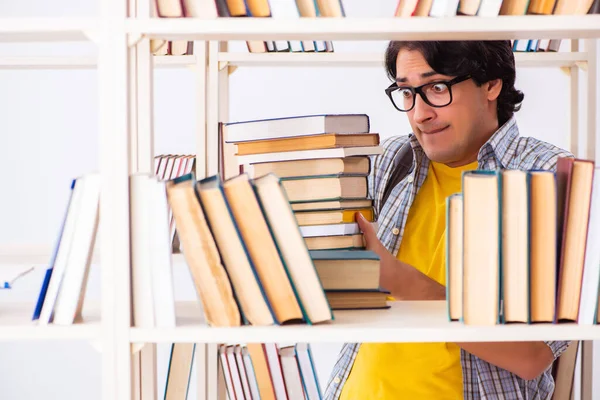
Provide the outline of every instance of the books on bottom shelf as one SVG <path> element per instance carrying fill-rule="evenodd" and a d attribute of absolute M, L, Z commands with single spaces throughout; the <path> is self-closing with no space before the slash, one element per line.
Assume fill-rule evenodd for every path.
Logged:
<path fill-rule="evenodd" d="M 224 382 L 229 399 L 316 400 L 322 399 L 322 393 L 317 374 L 310 344 L 306 343 L 231 343 L 218 345 L 218 375 Z M 164 398 L 168 400 L 185 399 L 188 392 L 196 345 L 192 343 L 172 343 Z"/>
<path fill-rule="evenodd" d="M 600 173 L 592 161 L 572 158 L 559 158 L 556 172 L 535 170 L 471 171 L 464 173 L 462 191 L 449 197 L 447 211 L 447 274 L 449 283 L 447 287 L 448 318 L 474 325 L 491 325 L 503 323 L 574 322 L 581 324 L 597 324 L 600 275 L 600 250 L 597 245 L 600 240 Z"/>

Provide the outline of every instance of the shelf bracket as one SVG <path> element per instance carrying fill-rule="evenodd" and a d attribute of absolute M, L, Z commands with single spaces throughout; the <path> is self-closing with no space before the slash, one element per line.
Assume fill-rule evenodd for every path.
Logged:
<path fill-rule="evenodd" d="M 143 35 L 138 33 L 136 34 L 130 34 L 128 37 L 128 47 L 133 47 L 140 43 L 144 37 L 143 36 Z"/>
<path fill-rule="evenodd" d="M 226 68 L 228 69 L 228 75 L 230 75 L 234 73 L 237 69 L 239 67 L 230 65 L 228 61 L 219 61 L 218 66 L 219 71 L 221 71 Z"/>
<path fill-rule="evenodd" d="M 588 62 L 586 61 L 576 61 L 575 64 L 579 69 L 583 71 L 587 71 L 588 69 Z"/>
<path fill-rule="evenodd" d="M 90 41 L 95 43 L 98 44 L 99 44 L 101 39 L 100 39 L 98 31 L 94 30 L 84 30 L 83 33 Z"/>

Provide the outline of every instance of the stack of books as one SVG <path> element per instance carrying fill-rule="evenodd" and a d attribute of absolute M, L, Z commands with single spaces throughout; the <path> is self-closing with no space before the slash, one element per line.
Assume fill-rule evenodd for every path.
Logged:
<path fill-rule="evenodd" d="M 237 162 L 248 175 L 258 179 L 269 174 L 274 174 L 280 179 L 307 247 L 311 255 L 333 309 L 364 308 L 386 308 L 386 292 L 379 288 L 379 261 L 376 254 L 364 249 L 364 241 L 356 220 L 356 213 L 360 213 L 368 220 L 375 223 L 375 216 L 372 199 L 369 194 L 367 177 L 371 168 L 371 156 L 381 154 L 379 134 L 370 132 L 369 116 L 362 114 L 341 114 L 337 115 L 311 115 L 236 122 L 223 125 L 223 133 L 227 143 L 235 143 Z"/>
<path fill-rule="evenodd" d="M 600 241 L 600 172 L 591 160 L 559 158 L 556 172 L 535 170 L 470 171 L 463 174 L 462 191 L 447 198 L 447 273 L 448 279 L 447 292 L 448 314 L 450 320 L 458 320 L 470 325 L 492 325 L 504 323 L 545 323 L 575 322 L 581 324 L 596 324 L 598 320 L 598 307 L 600 276 L 600 250 L 597 245 Z"/>

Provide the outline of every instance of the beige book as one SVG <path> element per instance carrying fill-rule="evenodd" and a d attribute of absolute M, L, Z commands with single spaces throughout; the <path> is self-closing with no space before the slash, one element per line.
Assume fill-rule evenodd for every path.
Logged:
<path fill-rule="evenodd" d="M 460 320 L 462 316 L 462 289 L 463 267 L 463 201 L 462 194 L 458 193 L 448 197 L 447 202 L 448 212 L 447 229 L 447 239 L 447 297 L 449 317 L 451 321 L 456 320 Z"/>
<path fill-rule="evenodd" d="M 259 177 L 272 172 L 281 178 L 302 177 L 326 175 L 355 175 L 366 176 L 370 171 L 370 161 L 368 157 L 358 157 L 322 159 L 302 160 L 275 162 L 253 164 L 250 168 L 251 177 Z"/>
<path fill-rule="evenodd" d="M 531 322 L 552 322 L 555 314 L 556 270 L 557 257 L 556 244 L 557 220 L 557 210 L 556 187 L 554 173 L 550 171 L 531 171 L 530 176 L 530 271 L 531 275 L 530 294 Z"/>
<path fill-rule="evenodd" d="M 503 0 L 501 8 L 499 14 L 502 15 L 526 15 L 527 11 L 529 0 Z"/>
<path fill-rule="evenodd" d="M 430 12 L 433 2 L 433 0 L 419 0 L 417 4 L 416 8 L 414 12 L 414 16 L 418 16 L 425 17 L 429 16 Z"/>
<path fill-rule="evenodd" d="M 283 186 L 291 203 L 296 202 L 306 202 L 326 200 L 345 199 L 364 199 L 368 197 L 367 179 L 364 177 L 319 177 L 315 178 L 286 180 L 282 181 Z"/>
<path fill-rule="evenodd" d="M 529 224 L 527 178 L 527 172 L 518 170 L 505 170 L 502 174 L 502 232 L 503 306 L 505 322 L 520 322 L 527 323 L 529 319 L 529 236 L 528 228 Z"/>
<path fill-rule="evenodd" d="M 279 323 L 302 319 L 302 313 L 298 302 L 273 238 L 247 175 L 242 174 L 228 180 L 223 183 L 224 192 L 240 231 L 241 236 L 248 249 L 251 259 L 255 266 L 272 308 Z"/>
<path fill-rule="evenodd" d="M 326 133 L 317 135 L 275 139 L 271 139 L 243 142 L 237 143 L 237 155 L 243 155 L 293 151 L 311 150 L 346 147 L 354 147 L 375 146 L 379 145 L 379 135 L 374 133 L 362 134 L 346 134 Z"/>
<path fill-rule="evenodd" d="M 374 212 L 373 208 L 366 208 L 364 209 L 347 209 L 339 210 L 317 211 L 303 211 L 294 213 L 297 222 L 299 226 L 321 225 L 325 225 L 341 223 L 356 223 L 356 213 L 360 213 L 370 222 L 374 222 Z"/>
<path fill-rule="evenodd" d="M 169 362 L 169 366 L 165 391 L 165 400 L 182 400 L 187 398 L 188 391 L 191 374 L 193 358 L 194 358 L 195 344 L 191 343 L 173 343 L 171 347 L 171 353 Z"/>
<path fill-rule="evenodd" d="M 458 10 L 459 13 L 463 15 L 468 15 L 473 16 L 477 15 L 478 10 L 480 6 L 481 0 L 460 0 Z"/>
<path fill-rule="evenodd" d="M 207 323 L 211 326 L 228 327 L 241 325 L 240 313 L 234 297 L 232 288 L 204 214 L 195 194 L 195 183 L 193 179 L 169 181 L 167 185 L 168 202 L 173 212 L 183 250 L 184 256 L 190 270 L 196 290 L 200 298 Z"/>
<path fill-rule="evenodd" d="M 586 160 L 575 160 L 573 164 L 571 182 L 568 188 L 567 203 L 565 207 L 565 220 L 562 252 L 560 265 L 557 310 L 557 320 L 577 321 L 580 299 L 584 261 L 586 250 L 586 244 L 594 168 L 594 163 Z"/>
<path fill-rule="evenodd" d="M 411 17 L 417 6 L 418 0 L 399 0 L 398 3 L 395 13 L 396 18 L 397 17 Z"/>
<path fill-rule="evenodd" d="M 359 249 L 365 247 L 362 234 L 356 234 L 352 235 L 325 236 L 315 237 L 304 237 L 308 250 L 320 250 L 343 249 Z"/>
<path fill-rule="evenodd" d="M 463 320 L 466 325 L 494 325 L 499 322 L 499 258 L 500 254 L 499 243 L 499 188 L 498 175 L 494 173 L 480 173 L 483 171 L 469 171 L 463 175 L 463 211 L 464 215 L 463 224 L 464 233 L 463 272 Z"/>
<path fill-rule="evenodd" d="M 313 202 L 295 203 L 291 204 L 292 210 L 295 211 L 305 211 L 334 210 L 356 208 L 363 208 L 372 207 L 373 203 L 372 199 L 342 199 L 344 200 L 322 201 Z"/>

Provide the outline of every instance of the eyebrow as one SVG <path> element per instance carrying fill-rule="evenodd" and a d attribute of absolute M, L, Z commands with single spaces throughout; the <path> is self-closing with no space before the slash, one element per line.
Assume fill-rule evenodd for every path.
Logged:
<path fill-rule="evenodd" d="M 435 71 L 430 71 L 423 73 L 419 76 L 421 76 L 421 78 L 426 78 L 440 74 Z M 405 77 L 397 77 L 396 80 L 396 82 L 407 82 L 407 78 Z"/>

